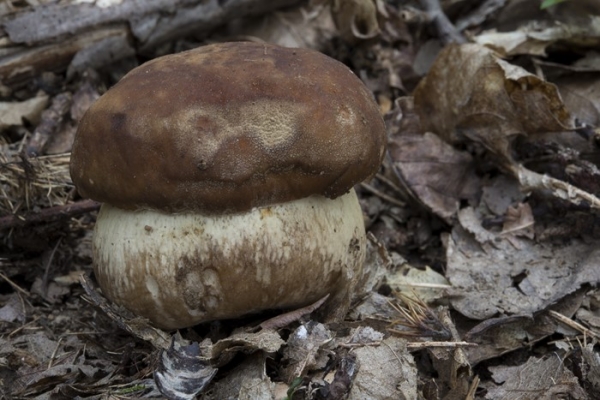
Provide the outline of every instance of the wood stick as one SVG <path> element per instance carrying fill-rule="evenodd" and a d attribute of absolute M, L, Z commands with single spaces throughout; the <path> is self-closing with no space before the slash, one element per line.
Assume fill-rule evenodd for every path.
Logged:
<path fill-rule="evenodd" d="M 23 216 L 11 215 L 0 217 L 0 231 L 17 227 L 22 227 L 34 224 L 50 222 L 69 218 L 100 209 L 100 203 L 92 200 L 82 200 L 77 202 L 64 205 L 56 206 L 44 209 L 37 213 L 31 213 Z"/>
<path fill-rule="evenodd" d="M 43 4 L 16 14 L 0 16 L 0 82 L 7 87 L 22 85 L 44 71 L 64 71 L 74 60 L 80 63 L 79 68 L 89 67 L 97 68 L 137 53 L 152 52 L 160 44 L 193 34 L 205 34 L 235 18 L 261 14 L 296 4 L 300 0 L 236 0 L 220 1 L 190 0 L 129 0 L 106 7 L 99 7 L 91 3 L 53 4 Z M 95 57 L 82 53 L 96 47 L 112 57 Z M 86 59 L 83 63 L 75 57 Z"/>

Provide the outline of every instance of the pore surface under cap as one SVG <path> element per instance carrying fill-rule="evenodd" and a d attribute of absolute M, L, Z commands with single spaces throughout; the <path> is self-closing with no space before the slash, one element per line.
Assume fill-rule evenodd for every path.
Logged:
<path fill-rule="evenodd" d="M 233 212 L 319 194 L 333 199 L 348 191 L 353 185 L 375 173 L 381 163 L 385 146 L 385 127 L 371 94 L 357 77 L 344 65 L 320 53 L 305 49 L 291 49 L 265 44 L 239 42 L 211 45 L 153 60 L 133 70 L 94 104 L 81 121 L 72 151 L 71 176 L 81 194 L 126 209 L 146 208 L 173 211 Z"/>

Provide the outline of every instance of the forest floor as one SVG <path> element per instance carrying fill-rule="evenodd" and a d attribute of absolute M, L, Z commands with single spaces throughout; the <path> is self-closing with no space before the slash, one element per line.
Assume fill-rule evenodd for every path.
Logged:
<path fill-rule="evenodd" d="M 5 1 L 0 10 L 0 399 L 123 399 L 127 398 L 212 399 L 512 399 L 600 399 L 600 291 L 600 54 L 600 6 L 594 1 L 469 0 L 423 1 L 350 0 L 288 1 L 233 0 L 224 2 L 176 1 L 176 6 L 155 2 Z M 344 321 L 325 324 L 306 309 L 297 310 L 287 325 L 257 331 L 248 329 L 283 312 L 275 311 L 243 319 L 203 324 L 174 333 L 160 330 L 105 300 L 93 277 L 91 240 L 99 203 L 79 196 L 69 176 L 69 157 L 78 122 L 89 106 L 128 71 L 152 58 L 208 44 L 236 40 L 250 40 L 318 50 L 348 65 L 373 93 L 387 126 L 388 152 L 378 175 L 356 187 L 366 221 L 369 241 L 365 278 Z"/>

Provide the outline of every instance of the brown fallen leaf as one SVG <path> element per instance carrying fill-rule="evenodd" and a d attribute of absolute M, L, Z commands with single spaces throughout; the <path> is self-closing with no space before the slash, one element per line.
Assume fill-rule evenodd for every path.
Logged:
<path fill-rule="evenodd" d="M 538 134 L 536 141 L 551 133 L 570 131 L 571 135 L 576 136 L 574 119 L 561 99 L 556 86 L 518 67 L 502 60 L 489 49 L 475 44 L 449 45 L 442 51 L 428 74 L 420 83 L 414 93 L 415 112 L 419 115 L 423 130 L 433 132 L 445 141 L 454 145 L 467 144 L 483 147 L 493 156 L 492 161 L 501 169 L 517 178 L 523 191 L 546 191 L 554 197 L 577 206 L 600 208 L 600 199 L 595 195 L 594 172 L 588 177 L 593 169 L 576 165 L 572 174 L 577 182 L 583 182 L 585 187 L 578 187 L 557 177 L 546 175 L 546 171 L 533 171 L 518 163 L 515 154 L 518 146 L 517 137 L 532 137 Z M 470 79 L 455 79 L 460 76 L 468 76 Z"/>
<path fill-rule="evenodd" d="M 393 162 L 394 170 L 405 186 L 420 203 L 448 222 L 454 217 L 459 208 L 462 199 L 474 199 L 479 189 L 479 180 L 475 174 L 472 157 L 468 153 L 457 150 L 450 145 L 444 142 L 437 136 L 429 133 L 422 135 L 399 135 L 391 138 L 388 149 Z"/>
<path fill-rule="evenodd" d="M 422 80 L 414 92 L 415 110 L 420 117 L 424 131 L 430 131 L 435 133 L 448 143 L 477 142 L 499 158 L 500 165 L 508 166 L 514 163 L 511 151 L 511 142 L 515 136 L 544 132 L 572 130 L 574 126 L 570 114 L 561 100 L 556 86 L 543 80 L 519 67 L 510 64 L 496 56 L 491 50 L 476 44 L 450 45 L 443 49 L 426 77 Z"/>

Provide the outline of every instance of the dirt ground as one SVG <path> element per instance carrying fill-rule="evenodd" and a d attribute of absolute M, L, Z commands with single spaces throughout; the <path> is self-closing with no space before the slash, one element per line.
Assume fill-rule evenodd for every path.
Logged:
<path fill-rule="evenodd" d="M 104 399 L 147 398 L 188 399 L 488 399 L 600 399 L 600 291 L 600 223 L 600 4 L 593 0 L 426 0 L 416 1 L 352 0 L 276 1 L 246 0 L 214 1 L 20 1 L 0 2 L 0 399 Z M 163 331 L 105 299 L 93 276 L 92 233 L 100 203 L 80 196 L 69 175 L 70 152 L 79 122 L 88 107 L 130 70 L 151 59 L 213 43 L 244 40 L 315 49 L 346 64 L 372 92 L 386 125 L 388 145 L 382 167 L 372 179 L 356 186 L 368 234 L 366 269 L 343 321 L 330 322 L 319 303 L 296 310 L 276 310 L 237 319 L 202 324 L 174 332 Z"/>

